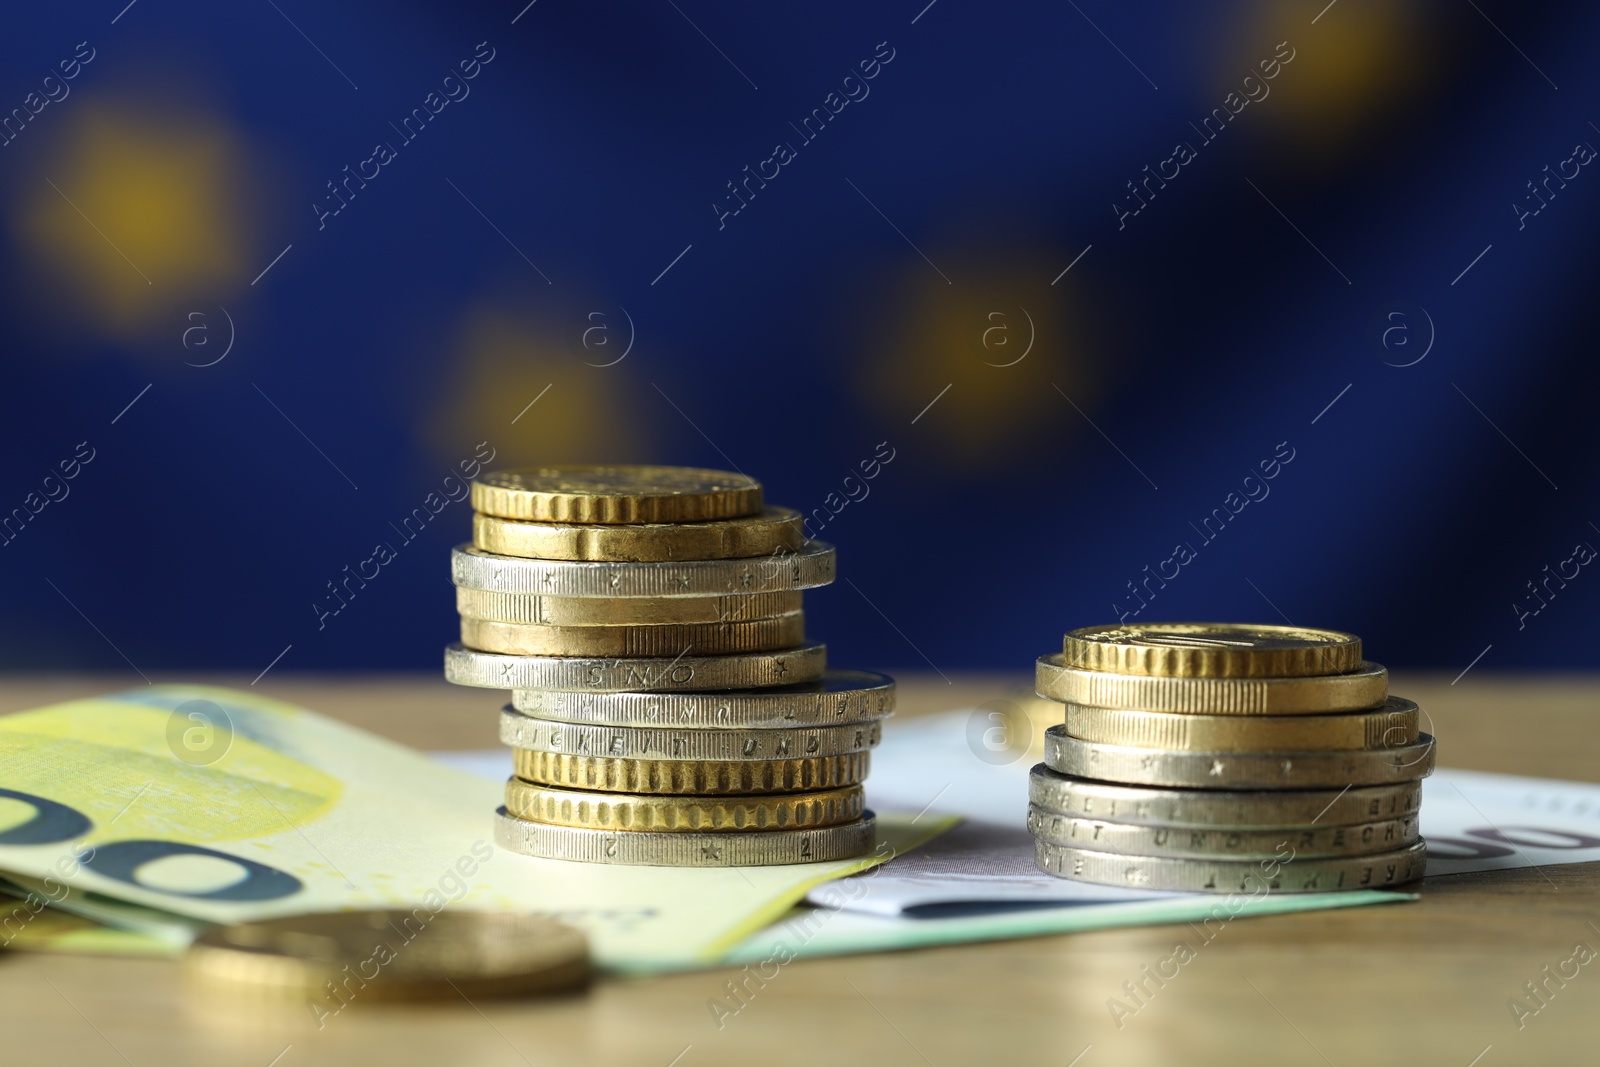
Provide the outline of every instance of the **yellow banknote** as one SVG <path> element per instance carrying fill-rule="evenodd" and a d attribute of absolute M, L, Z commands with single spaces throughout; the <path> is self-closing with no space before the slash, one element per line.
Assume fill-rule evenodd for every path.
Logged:
<path fill-rule="evenodd" d="M 879 813 L 880 849 L 861 859 L 794 866 L 710 869 L 618 867 L 535 859 L 503 851 L 492 843 L 492 820 L 502 786 L 455 770 L 405 747 L 289 704 L 241 692 L 203 687 L 153 687 L 0 717 L 0 868 L 65 909 L 75 900 L 110 898 L 93 918 L 115 922 L 117 901 L 213 923 L 313 911 L 380 906 L 438 911 L 453 908 L 529 911 L 558 917 L 587 929 L 598 964 L 621 971 L 702 965 L 784 912 L 812 886 L 876 864 L 936 833 L 941 823 Z"/>

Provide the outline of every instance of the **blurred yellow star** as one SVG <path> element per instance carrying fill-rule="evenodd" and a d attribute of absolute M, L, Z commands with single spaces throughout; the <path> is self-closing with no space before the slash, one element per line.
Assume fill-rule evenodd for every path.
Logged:
<path fill-rule="evenodd" d="M 904 279 L 899 293 L 889 300 L 889 314 L 874 346 L 880 352 L 864 364 L 856 382 L 864 401 L 886 418 L 927 431 L 930 447 L 943 450 L 949 463 L 976 470 L 1010 454 L 1045 424 L 1076 419 L 1061 390 L 1082 406 L 1092 391 L 1081 355 L 1081 331 L 1069 309 L 1074 302 L 1071 278 L 1052 289 L 1047 282 L 1062 265 L 1036 253 L 1009 258 L 1002 267 L 973 256 L 965 266 L 952 256 L 951 272 L 961 280 L 952 287 L 919 263 Z"/>
<path fill-rule="evenodd" d="M 638 392 L 626 363 L 601 367 L 583 359 L 583 331 L 595 328 L 593 320 L 578 317 L 571 323 L 541 320 L 492 302 L 472 306 L 464 315 L 453 344 L 446 392 L 428 424 L 427 435 L 437 457 L 453 462 L 462 448 L 487 438 L 496 449 L 495 467 L 564 463 L 643 462 L 647 457 L 644 429 L 638 417 Z M 624 344 L 612 342 L 619 353 Z M 605 350 L 607 360 L 617 356 Z"/>
<path fill-rule="evenodd" d="M 59 116 L 70 124 L 58 144 L 39 161 L 37 179 L 22 182 L 8 213 L 24 269 L 46 281 L 55 305 L 37 309 L 57 319 L 87 323 L 116 340 L 132 341 L 147 337 L 177 301 L 248 284 L 248 268 L 259 256 L 250 221 L 248 152 L 242 137 L 225 121 L 196 113 L 146 110 L 133 105 L 90 105 Z"/>

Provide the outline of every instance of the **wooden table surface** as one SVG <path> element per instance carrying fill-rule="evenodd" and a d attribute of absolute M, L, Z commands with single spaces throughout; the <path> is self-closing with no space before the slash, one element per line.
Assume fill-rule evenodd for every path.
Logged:
<path fill-rule="evenodd" d="M 587 993 L 552 1000 L 356 1010 L 318 1031 L 298 1016 L 256 1015 L 184 995 L 171 961 L 16 953 L 0 954 L 0 1063 L 173 1065 L 456 1064 L 472 1067 L 589 1063 L 655 1067 L 767 1063 L 991 1064 L 1009 1067 L 1119 1064 L 1426 1065 L 1585 1064 L 1600 1061 L 1600 967 L 1586 967 L 1519 1029 L 1507 1002 L 1582 942 L 1600 950 L 1600 863 L 1431 879 L 1413 904 L 1261 917 L 1230 924 L 1119 1030 L 1106 1007 L 1125 981 L 1167 955 L 1185 928 L 1146 927 L 791 963 L 719 1032 L 706 1005 L 730 975 L 718 971 L 599 983 Z M 1396 673 L 1392 689 L 1421 703 L 1431 716 L 1445 766 L 1600 781 L 1596 678 L 1471 674 L 1452 687 L 1448 678 Z M 495 745 L 495 694 L 449 687 L 434 677 L 282 677 L 266 678 L 257 688 L 425 749 L 481 748 Z M 904 716 L 970 705 L 1024 688 L 1025 677 L 901 677 Z M 10 677 L 0 688 L 0 713 L 129 686 L 126 677 Z M 250 679 L 208 678 L 237 686 Z"/>

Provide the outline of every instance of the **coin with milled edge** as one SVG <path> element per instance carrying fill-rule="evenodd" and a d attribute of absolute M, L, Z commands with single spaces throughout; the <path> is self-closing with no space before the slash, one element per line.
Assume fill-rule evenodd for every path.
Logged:
<path fill-rule="evenodd" d="M 496 842 L 509 850 L 536 857 L 598 863 L 657 866 L 716 867 L 794 864 L 851 858 L 871 852 L 876 843 L 875 817 L 868 810 L 860 820 L 835 826 L 762 832 L 691 833 L 601 830 L 550 825 L 513 818 L 502 807 L 497 814 Z"/>
<path fill-rule="evenodd" d="M 742 760 L 766 760 L 838 755 L 869 750 L 880 742 L 879 721 L 827 726 L 768 729 L 698 729 L 575 725 L 525 715 L 508 707 L 501 712 L 500 741 L 511 747 L 538 751 L 635 759 L 738 761 Z"/>
<path fill-rule="evenodd" d="M 708 522 L 654 524 L 583 524 L 530 522 L 479 513 L 473 516 L 474 544 L 484 551 L 511 556 L 556 560 L 627 562 L 649 562 L 743 558 L 799 549 L 804 540 L 802 517 L 792 509 L 768 506 L 759 515 Z"/>
<path fill-rule="evenodd" d="M 330 1014 L 345 1006 L 330 990 L 343 989 L 354 974 L 362 974 L 358 999 L 403 1000 L 524 994 L 569 988 L 587 982 L 590 970 L 586 937 L 578 929 L 541 916 L 461 910 L 394 909 L 306 914 L 215 926 L 203 931 L 184 954 L 185 978 L 208 988 L 224 988 L 254 997 L 310 1001 L 314 1014 L 324 1001 Z"/>
<path fill-rule="evenodd" d="M 1223 678 L 1165 677 L 1142 674 L 1125 674 L 1065 666 L 1062 653 L 1040 657 L 1036 666 L 1036 692 L 1042 697 L 1062 702 L 1109 708 L 1217 715 L 1258 715 L 1319 714 L 1372 708 L 1382 704 L 1387 694 L 1388 671 L 1380 665 L 1366 661 L 1349 673 L 1317 676 L 1268 678 Z"/>
<path fill-rule="evenodd" d="M 1045 732 L 1045 764 L 1058 773 L 1110 782 L 1203 789 L 1308 789 L 1385 784 L 1424 777 L 1432 771 L 1435 754 L 1434 737 L 1424 732 L 1410 746 L 1364 751 L 1327 751 L 1260 753 L 1204 752 L 1172 752 L 1084 741 L 1067 735 L 1064 726 L 1053 726 Z"/>
<path fill-rule="evenodd" d="M 506 783 L 505 808 L 510 816 L 546 824 L 638 832 L 763 832 L 837 825 L 861 818 L 865 810 L 864 792 L 859 786 L 797 794 L 696 797 L 612 793 L 563 789 L 536 785 L 513 778 Z"/>
<path fill-rule="evenodd" d="M 1421 799 L 1421 780 L 1376 786 L 1298 791 L 1281 790 L 1234 792 L 1119 785 L 1060 774 L 1039 763 L 1030 770 L 1029 803 L 1038 808 L 1070 816 L 1146 825 L 1184 827 L 1268 827 L 1353 824 L 1405 818 L 1418 812 Z"/>
<path fill-rule="evenodd" d="M 653 466 L 564 466 L 502 470 L 482 474 L 472 482 L 472 504 L 476 511 L 505 518 L 547 522 L 622 524 L 691 522 L 733 518 L 760 513 L 764 501 L 761 484 L 741 474 L 696 468 Z"/>
<path fill-rule="evenodd" d="M 1353 635 L 1335 631 L 1275 625 L 1218 623 L 1152 623 L 1148 624 L 1108 624 L 1069 631 L 1064 637 L 1064 664 L 1083 669 L 1156 676 L 1215 678 L 1267 678 L 1345 673 L 1361 665 L 1361 640 Z"/>
<path fill-rule="evenodd" d="M 456 588 L 457 609 L 460 616 L 502 622 L 568 626 L 669 625 L 746 621 L 780 616 L 803 609 L 803 592 L 656 598 L 553 597 L 462 588 Z"/>
<path fill-rule="evenodd" d="M 705 761 L 613 758 L 513 749 L 514 776 L 535 784 L 613 792 L 682 795 L 793 793 L 857 785 L 864 781 L 870 768 L 870 753 L 864 752 L 827 756 L 756 761 Z"/>
<path fill-rule="evenodd" d="M 461 641 L 466 647 L 502 654 L 574 657 L 670 657 L 692 653 L 699 656 L 785 649 L 802 645 L 805 638 L 805 613 L 795 612 L 775 618 L 723 623 L 636 626 L 551 626 L 460 618 Z"/>
<path fill-rule="evenodd" d="M 739 729 L 828 725 L 886 718 L 894 712 L 894 679 L 872 672 L 829 669 L 818 682 L 754 690 L 705 693 L 614 693 L 514 690 L 512 703 L 516 710 L 535 717 L 586 725 Z"/>
<path fill-rule="evenodd" d="M 1115 745 L 1176 751 L 1225 752 L 1275 752 L 1305 750 L 1351 750 L 1393 748 L 1414 743 L 1419 732 L 1420 708 L 1409 700 L 1390 695 L 1382 709 L 1317 715 L 1259 716 L 1217 716 L 1183 713 L 1121 710 L 1066 704 L 1065 731 L 1075 738 Z"/>
<path fill-rule="evenodd" d="M 1353 856 L 1392 851 L 1413 843 L 1419 835 L 1417 816 L 1344 826 L 1322 825 L 1287 828 L 1238 828 L 1149 826 L 1077 818 L 1029 806 L 1027 826 L 1036 838 L 1056 844 L 1099 851 L 1138 856 L 1255 859 L 1276 857 L 1288 845 L 1297 857 Z"/>
<path fill-rule="evenodd" d="M 825 543 L 808 540 L 799 550 L 746 559 L 637 563 L 611 563 L 528 559 L 487 553 L 468 543 L 452 549 L 452 580 L 458 587 L 530 595 L 572 597 L 697 597 L 795 591 L 829 585 L 836 577 L 835 548 Z"/>
<path fill-rule="evenodd" d="M 1426 862 L 1426 844 L 1421 840 L 1400 850 L 1357 857 L 1309 858 L 1295 856 L 1287 845 L 1282 859 L 1238 860 L 1144 857 L 1075 848 L 1035 839 L 1036 864 L 1047 873 L 1074 880 L 1139 889 L 1238 894 L 1262 897 L 1274 892 L 1292 893 L 1387 888 L 1422 879 Z"/>
<path fill-rule="evenodd" d="M 640 658 L 591 658 L 516 656 L 481 652 L 453 643 L 445 649 L 445 677 L 450 682 L 487 688 L 625 692 L 646 691 L 748 689 L 815 681 L 826 669 L 826 645 L 813 644 L 783 651 L 723 655 Z"/>

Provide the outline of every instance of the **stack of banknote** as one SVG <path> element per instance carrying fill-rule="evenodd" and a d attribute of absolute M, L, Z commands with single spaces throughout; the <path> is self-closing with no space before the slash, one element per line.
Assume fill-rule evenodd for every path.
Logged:
<path fill-rule="evenodd" d="M 1427 855 L 1418 828 L 1422 778 L 1433 768 L 1434 739 L 1420 729 L 1420 707 L 1388 693 L 1386 668 L 1362 659 L 1360 638 L 1335 631 L 1264 625 L 1159 623 L 1090 627 L 1066 633 L 1063 653 L 1040 658 L 1035 679 L 1039 695 L 1065 704 L 1065 721 L 1046 732 L 1045 761 L 1031 771 L 1029 819 L 1039 867 L 1061 877 L 1136 888 L 1222 892 L 1308 892 L 1373 888 L 1420 879 Z"/>
<path fill-rule="evenodd" d="M 565 467 L 488 472 L 473 483 L 474 541 L 452 552 L 462 641 L 446 649 L 446 677 L 454 683 L 512 690 L 512 704 L 501 712 L 501 739 L 514 749 L 514 767 L 496 829 L 501 845 L 530 855 L 595 862 L 695 866 L 796 863 L 861 855 L 875 844 L 875 827 L 861 788 L 883 719 L 892 711 L 894 681 L 880 674 L 827 670 L 825 645 L 806 642 L 802 592 L 834 580 L 834 549 L 805 538 L 799 512 L 764 505 L 761 484 L 741 474 L 671 467 Z"/>

